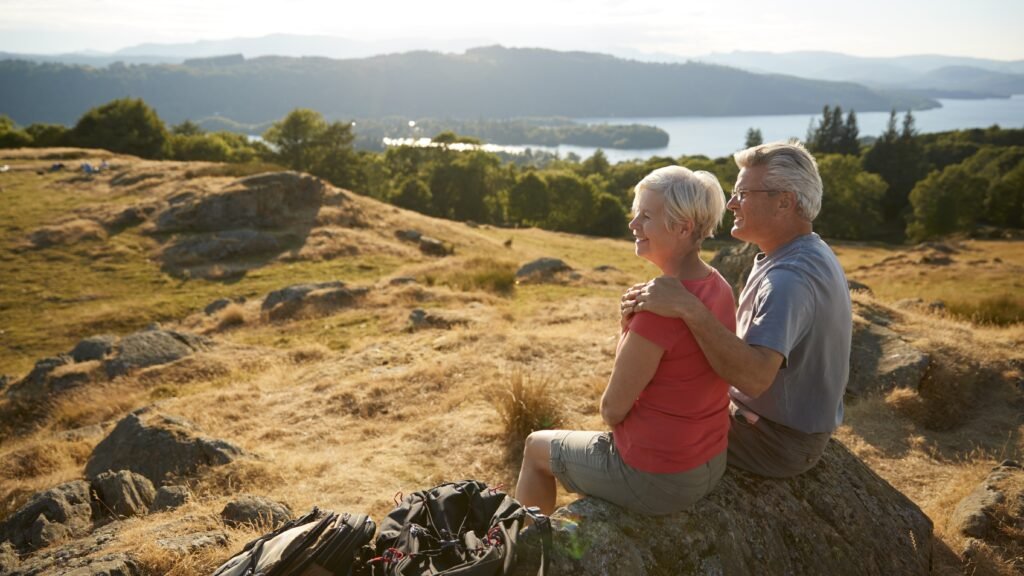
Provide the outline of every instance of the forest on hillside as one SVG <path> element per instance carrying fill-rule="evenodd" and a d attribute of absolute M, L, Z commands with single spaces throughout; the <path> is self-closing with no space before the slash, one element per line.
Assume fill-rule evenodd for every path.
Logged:
<path fill-rule="evenodd" d="M 694 63 L 668 64 L 632 61 L 593 53 L 495 47 L 472 49 L 463 54 L 412 52 L 355 59 L 265 57 L 249 59 L 238 56 L 189 60 L 182 64 L 135 65 L 113 64 L 104 68 L 11 60 L 0 61 L 0 110 L 22 125 L 41 122 L 69 125 L 88 109 L 120 97 L 142 98 L 170 123 L 218 117 L 249 125 L 277 120 L 296 107 L 315 109 L 331 121 L 398 116 L 415 119 L 429 117 L 466 119 L 564 116 L 569 118 L 814 113 L 826 101 L 862 111 L 936 107 L 934 100 L 903 93 L 881 92 L 854 83 L 813 80 L 781 75 L 756 74 L 722 66 Z"/>
<path fill-rule="evenodd" d="M 660 157 L 611 164 L 600 150 L 587 159 L 540 154 L 511 157 L 487 152 L 476 146 L 479 140 L 449 131 L 434 134 L 430 147 L 397 146 L 381 152 L 355 150 L 352 123 L 326 120 L 318 111 L 297 108 L 270 125 L 259 142 L 231 132 L 207 132 L 189 120 L 169 127 L 142 99 L 120 99 L 87 111 L 72 128 L 38 123 L 21 128 L 6 116 L 0 116 L 0 148 L 72 146 L 105 149 L 152 159 L 201 160 L 238 165 L 238 174 L 287 168 L 313 174 L 336 185 L 422 213 L 455 220 L 509 226 L 535 226 L 545 229 L 612 237 L 624 237 L 635 184 L 652 169 L 675 164 L 716 174 L 728 194 L 739 171 L 730 157 L 708 158 L 704 156 Z M 857 240 L 916 241 L 952 234 L 995 237 L 1018 234 L 1024 226 L 1024 130 L 995 127 L 919 135 L 912 112 L 892 113 L 887 128 L 867 146 L 859 133 L 855 112 L 827 106 L 808 132 L 806 143 L 817 159 L 825 191 L 815 229 L 826 238 Z M 745 145 L 761 143 L 760 132 L 751 128 Z M 732 215 L 727 214 L 719 234 L 727 237 Z"/>

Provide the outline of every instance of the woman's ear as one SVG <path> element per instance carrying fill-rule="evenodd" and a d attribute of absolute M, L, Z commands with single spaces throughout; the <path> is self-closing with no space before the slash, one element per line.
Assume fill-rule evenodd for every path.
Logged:
<path fill-rule="evenodd" d="M 692 235 L 694 231 L 694 224 L 692 220 L 683 220 L 678 224 L 680 236 L 685 236 Z"/>

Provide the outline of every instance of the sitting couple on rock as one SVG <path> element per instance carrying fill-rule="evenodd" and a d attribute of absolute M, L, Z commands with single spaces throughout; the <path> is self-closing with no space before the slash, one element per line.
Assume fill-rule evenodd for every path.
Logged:
<path fill-rule="evenodd" d="M 714 174 L 673 166 L 655 170 L 636 185 L 631 223 L 636 255 L 654 263 L 664 275 L 628 290 L 621 300 L 621 332 L 612 373 L 601 400 L 600 414 L 611 432 L 547 430 L 532 433 L 527 439 L 515 496 L 524 504 L 551 514 L 556 503 L 556 477 L 568 491 L 595 496 L 640 513 L 662 516 L 688 508 L 714 488 L 728 465 L 766 477 L 790 477 L 814 467 L 843 416 L 843 394 L 848 378 L 852 323 L 850 297 L 844 273 L 832 250 L 811 229 L 821 205 L 822 185 L 814 159 L 800 144 L 770 143 L 736 153 L 739 175 L 729 202 Z M 761 249 L 736 307 L 731 287 L 715 269 L 700 259 L 701 244 L 719 224 L 726 208 L 734 212 L 732 235 Z"/>

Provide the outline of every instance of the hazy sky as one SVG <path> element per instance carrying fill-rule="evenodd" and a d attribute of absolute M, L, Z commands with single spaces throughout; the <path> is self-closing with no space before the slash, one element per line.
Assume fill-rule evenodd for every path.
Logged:
<path fill-rule="evenodd" d="M 983 57 L 1007 60 L 1024 59 L 1024 0 L 866 0 L 841 2 L 801 0 L 725 0 L 694 2 L 671 0 L 511 0 L 504 2 L 481 0 L 109 0 L 0 0 L 0 51 L 52 53 L 86 50 L 110 51 L 146 42 L 171 43 L 283 33 L 332 35 L 361 40 L 377 40 L 394 38 L 477 39 L 508 45 L 610 52 L 627 49 L 690 56 L 737 50 L 789 51 L 798 50 L 827 50 L 865 56 L 889 56 L 926 53 Z"/>

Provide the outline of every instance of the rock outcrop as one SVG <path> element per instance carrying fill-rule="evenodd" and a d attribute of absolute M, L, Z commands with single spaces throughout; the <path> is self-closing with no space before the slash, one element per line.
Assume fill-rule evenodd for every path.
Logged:
<path fill-rule="evenodd" d="M 532 261 L 521 266 L 516 272 L 516 278 L 521 280 L 528 279 L 548 279 L 559 273 L 564 272 L 573 271 L 570 266 L 560 259 L 547 257 L 543 257 Z"/>
<path fill-rule="evenodd" d="M 876 323 L 854 322 L 851 348 L 850 373 L 846 393 L 852 396 L 862 396 L 870 392 L 890 390 L 894 388 L 901 388 L 917 389 L 928 368 L 930 360 L 928 355 L 918 350 L 903 340 L 892 330 Z"/>
<path fill-rule="evenodd" d="M 271 321 L 285 320 L 305 314 L 325 314 L 337 309 L 353 305 L 369 291 L 365 288 L 348 287 L 340 280 L 320 283 L 295 285 L 271 292 L 265 298 L 261 306 L 261 312 Z"/>
<path fill-rule="evenodd" d="M 243 495 L 227 503 L 221 513 L 221 517 L 228 526 L 238 526 L 246 524 L 251 524 L 257 526 L 268 526 L 275 528 L 292 519 L 294 515 L 288 506 L 260 496 L 248 495 Z"/>
<path fill-rule="evenodd" d="M 104 513 L 118 517 L 126 517 L 142 515 L 146 514 L 154 502 L 156 491 L 151 481 L 142 475 L 125 470 L 115 472 L 104 472 L 98 475 L 92 482 L 92 486 Z"/>
<path fill-rule="evenodd" d="M 88 533 L 92 526 L 92 509 L 90 499 L 90 487 L 87 482 L 79 480 L 62 484 L 46 491 L 35 494 L 27 503 L 12 514 L 0 528 L 0 541 L 7 540 L 18 550 L 31 550 L 59 543 Z"/>
<path fill-rule="evenodd" d="M 137 332 L 122 338 L 116 348 L 116 355 L 104 363 L 108 376 L 112 378 L 126 374 L 133 370 L 171 362 L 205 349 L 211 344 L 209 339 L 189 333 L 157 329 Z"/>
<path fill-rule="evenodd" d="M 962 535 L 985 540 L 993 539 L 999 526 L 1024 527 L 1024 468 L 1016 461 L 1005 461 L 991 471 L 991 473 L 971 493 L 958 503 L 950 520 L 950 526 Z"/>
<path fill-rule="evenodd" d="M 97 445 L 86 465 L 85 474 L 90 478 L 96 478 L 104 472 L 126 470 L 141 474 L 157 486 L 163 485 L 171 476 L 192 474 L 201 466 L 213 466 L 226 464 L 245 454 L 241 449 L 225 441 L 205 438 L 194 425 L 178 417 L 162 414 L 151 408 L 144 408 L 131 413 L 119 422 L 107 437 Z"/>
<path fill-rule="evenodd" d="M 742 290 L 752 269 L 755 257 L 760 251 L 756 245 L 747 243 L 740 243 L 726 247 L 717 251 L 710 264 L 718 270 L 734 289 L 737 297 Z"/>
<path fill-rule="evenodd" d="M 551 573 L 567 576 L 682 574 L 737 576 L 755 574 L 820 575 L 928 575 L 931 561 L 932 521 L 912 502 L 883 480 L 834 439 L 817 466 L 807 473 L 792 479 L 764 479 L 730 468 L 719 485 L 690 511 L 655 519 L 633 514 L 595 498 L 584 498 L 556 511 L 552 516 L 555 548 Z M 523 557 L 515 573 L 525 575 L 535 572 L 539 542 L 533 528 L 523 534 Z"/>
<path fill-rule="evenodd" d="M 174 485 L 176 486 L 162 486 L 157 490 L 151 510 L 155 512 L 174 509 L 183 505 L 191 499 L 191 494 L 186 486 Z"/>

